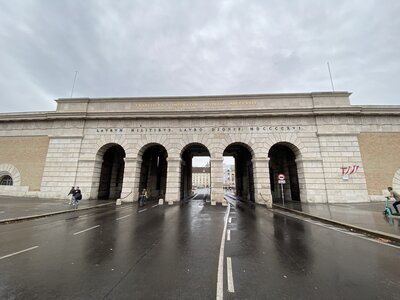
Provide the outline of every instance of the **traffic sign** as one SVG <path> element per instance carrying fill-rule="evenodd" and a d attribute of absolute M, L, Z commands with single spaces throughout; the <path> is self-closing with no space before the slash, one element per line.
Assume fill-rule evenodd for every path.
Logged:
<path fill-rule="evenodd" d="M 284 184 L 287 182 L 284 180 L 279 179 L 278 182 L 278 184 Z"/>
<path fill-rule="evenodd" d="M 279 173 L 281 174 L 278 174 L 278 180 L 285 180 L 285 175 L 283 173 Z"/>

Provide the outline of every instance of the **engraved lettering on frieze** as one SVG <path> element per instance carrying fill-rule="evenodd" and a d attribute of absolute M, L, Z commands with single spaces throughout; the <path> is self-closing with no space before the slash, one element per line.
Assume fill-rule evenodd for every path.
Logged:
<path fill-rule="evenodd" d="M 253 126 L 231 127 L 226 126 L 210 127 L 182 127 L 178 128 L 174 127 L 143 127 L 140 125 L 139 127 L 129 128 L 97 128 L 96 131 L 98 133 L 104 133 L 117 134 L 126 132 L 135 133 L 197 133 L 218 132 L 227 133 L 236 132 L 240 133 L 247 132 L 253 133 L 264 132 L 285 132 L 292 131 L 290 132 L 300 131 L 304 130 L 302 126 L 268 126 L 270 125 L 262 126 Z"/>
<path fill-rule="evenodd" d="M 121 133 L 123 132 L 123 128 L 98 128 L 97 127 L 96 132 L 101 133 Z"/>

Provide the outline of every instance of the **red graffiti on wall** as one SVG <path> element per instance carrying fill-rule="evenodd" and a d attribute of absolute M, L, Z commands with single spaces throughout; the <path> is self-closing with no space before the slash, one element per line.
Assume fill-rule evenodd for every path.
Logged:
<path fill-rule="evenodd" d="M 343 166 L 340 168 L 342 172 L 342 176 L 349 175 L 357 173 L 357 171 L 358 171 L 360 167 L 357 165 L 351 165 L 353 166 L 349 165 L 351 166 L 343 167 Z"/>

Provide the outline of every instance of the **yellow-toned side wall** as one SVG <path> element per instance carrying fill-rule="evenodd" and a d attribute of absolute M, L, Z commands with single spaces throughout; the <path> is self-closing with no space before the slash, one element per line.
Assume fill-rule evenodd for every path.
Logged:
<path fill-rule="evenodd" d="M 21 186 L 29 186 L 29 191 L 39 191 L 41 184 L 44 167 L 49 144 L 49 138 L 46 136 L 37 136 L 35 137 L 0 137 L 0 164 L 10 164 L 16 167 L 20 173 L 21 177 Z"/>
<path fill-rule="evenodd" d="M 361 133 L 358 137 L 361 154 L 367 185 L 369 195 L 381 195 L 383 190 L 392 185 L 393 178 L 395 173 L 400 167 L 400 133 Z"/>

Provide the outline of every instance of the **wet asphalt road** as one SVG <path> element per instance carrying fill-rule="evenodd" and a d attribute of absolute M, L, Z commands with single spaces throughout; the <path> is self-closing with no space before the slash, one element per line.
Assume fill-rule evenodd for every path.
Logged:
<path fill-rule="evenodd" d="M 398 299 L 400 294 L 400 249 L 368 240 L 330 228 L 267 210 L 263 207 L 233 206 L 229 208 L 224 243 L 221 243 L 225 224 L 226 207 L 212 206 L 200 200 L 194 200 L 185 204 L 170 206 L 154 206 L 148 203 L 143 211 L 134 205 L 96 209 L 0 226 L 0 299 L 215 299 L 219 288 L 218 273 L 223 275 L 222 295 L 224 299 Z M 221 244 L 224 245 L 223 270 L 218 268 Z"/>

